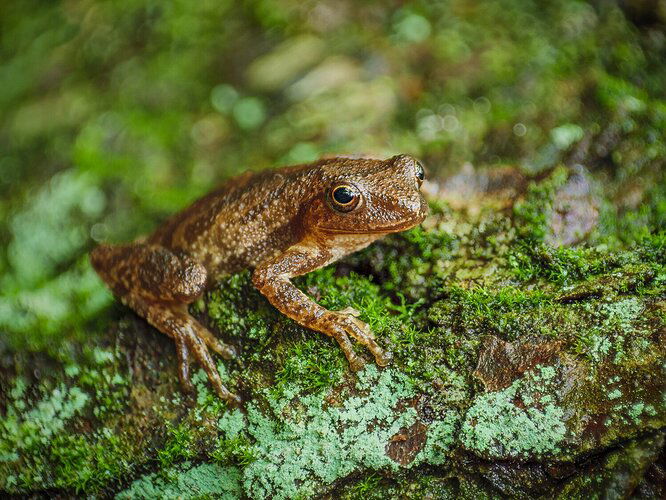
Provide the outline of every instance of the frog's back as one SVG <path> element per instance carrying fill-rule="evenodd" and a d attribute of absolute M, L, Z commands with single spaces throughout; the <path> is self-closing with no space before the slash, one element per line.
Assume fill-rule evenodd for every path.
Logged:
<path fill-rule="evenodd" d="M 231 273 L 247 267 L 253 267 L 259 262 L 284 250 L 300 237 L 298 221 L 300 206 L 299 201 L 303 194 L 302 183 L 297 179 L 307 174 L 307 170 L 313 167 L 305 166 L 254 173 L 248 172 L 229 180 L 217 189 L 195 202 L 188 208 L 170 218 L 149 238 L 149 242 L 161 245 L 174 250 L 184 251 L 202 263 L 213 276 Z"/>

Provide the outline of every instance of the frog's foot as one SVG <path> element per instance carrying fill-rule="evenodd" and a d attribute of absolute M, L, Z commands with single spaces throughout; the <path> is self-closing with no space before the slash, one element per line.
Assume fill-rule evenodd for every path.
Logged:
<path fill-rule="evenodd" d="M 354 352 L 350 336 L 370 350 L 379 366 L 386 366 L 392 357 L 378 346 L 368 326 L 357 318 L 359 312 L 351 308 L 336 312 L 329 311 L 316 303 L 293 285 L 289 278 L 304 274 L 324 265 L 331 260 L 331 253 L 324 251 L 306 238 L 280 255 L 257 266 L 254 271 L 252 278 L 255 287 L 280 311 L 303 326 L 333 337 L 339 344 L 350 364 L 351 369 L 357 371 L 363 367 L 365 361 Z"/>
<path fill-rule="evenodd" d="M 185 378 L 181 375 L 189 369 L 184 367 L 190 364 L 187 358 L 188 352 L 192 352 L 199 363 L 203 368 L 207 375 L 210 382 L 218 396 L 232 404 L 236 404 L 240 403 L 240 398 L 228 390 L 223 384 L 221 380 L 216 366 L 207 348 L 207 343 L 200 335 L 194 334 L 186 334 L 181 341 L 185 346 L 186 354 L 183 358 L 179 354 L 179 373 L 182 383 Z M 185 386 L 187 389 L 188 383 L 191 387 L 191 382 L 185 379 Z M 204 328 L 200 326 L 199 330 Z"/>
<path fill-rule="evenodd" d="M 351 308 L 347 308 L 343 310 L 335 312 L 330 312 L 322 318 L 326 324 L 325 331 L 331 331 L 334 338 L 338 341 L 350 364 L 351 369 L 358 372 L 363 366 L 363 362 L 361 358 L 355 354 L 351 346 L 348 336 L 350 336 L 362 345 L 366 346 L 373 355 L 378 366 L 385 366 L 389 364 L 392 358 L 392 354 L 384 350 L 377 344 L 371 331 L 369 325 L 357 319 L 359 312 Z"/>
<path fill-rule="evenodd" d="M 96 248 L 91 255 L 91 261 L 95 269 L 121 300 L 161 332 L 175 340 L 179 363 L 179 377 L 184 389 L 189 392 L 194 391 L 190 380 L 189 357 L 192 353 L 206 373 L 217 394 L 228 402 L 237 403 L 240 399 L 224 387 L 208 349 L 212 349 L 227 359 L 235 357 L 234 349 L 218 340 L 214 335 L 192 317 L 187 310 L 187 305 L 197 299 L 205 289 L 207 278 L 206 268 L 185 253 L 178 253 L 158 245 L 135 243 L 121 246 L 105 245 Z"/>
<path fill-rule="evenodd" d="M 138 299 L 134 298 L 128 301 L 128 305 L 144 316 L 149 323 L 174 339 L 178 356 L 179 368 L 178 372 L 181 383 L 185 391 L 190 392 L 194 390 L 190 380 L 189 359 L 191 353 L 205 371 L 211 384 L 218 396 L 232 404 L 240 404 L 240 398 L 228 390 L 223 384 L 213 359 L 208 349 L 210 347 L 224 357 L 231 358 L 234 354 L 233 348 L 219 341 L 204 327 L 188 314 L 184 304 L 147 303 Z"/>

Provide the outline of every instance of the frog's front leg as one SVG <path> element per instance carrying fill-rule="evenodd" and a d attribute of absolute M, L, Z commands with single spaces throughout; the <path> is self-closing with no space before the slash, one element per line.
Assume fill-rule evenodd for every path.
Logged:
<path fill-rule="evenodd" d="M 378 365 L 385 366 L 390 362 L 391 356 L 390 352 L 385 352 L 376 342 L 368 325 L 357 319 L 358 312 L 350 308 L 340 311 L 330 311 L 316 303 L 291 283 L 290 278 L 301 275 L 319 268 L 328 263 L 332 257 L 328 251 L 320 249 L 315 243 L 302 242 L 291 247 L 283 254 L 257 266 L 253 274 L 253 282 L 257 289 L 281 312 L 303 326 L 323 333 L 334 338 L 339 344 L 354 371 L 363 368 L 363 360 L 354 352 L 349 336 L 366 346 L 374 356 Z"/>
<path fill-rule="evenodd" d="M 224 387 L 218 373 L 217 368 L 209 352 L 208 347 L 228 359 L 235 355 L 233 348 L 221 342 L 209 331 L 192 317 L 187 310 L 187 305 L 200 297 L 206 287 L 207 273 L 203 266 L 185 254 L 178 254 L 158 245 L 143 244 L 118 245 L 101 245 L 92 251 L 91 260 L 94 268 L 122 302 L 148 321 L 152 325 L 175 341 L 179 364 L 179 378 L 185 389 L 192 392 L 192 385 L 189 379 L 189 354 L 192 353 L 207 373 L 209 379 L 219 397 L 236 403 L 239 399 Z"/>

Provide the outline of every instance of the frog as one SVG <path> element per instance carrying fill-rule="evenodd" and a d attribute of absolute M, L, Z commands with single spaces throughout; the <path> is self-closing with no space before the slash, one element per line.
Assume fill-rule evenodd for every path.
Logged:
<path fill-rule="evenodd" d="M 254 172 L 248 171 L 225 182 L 219 187 L 169 218 L 150 235 L 130 243 L 100 244 L 89 253 L 92 267 L 120 301 L 175 343 L 179 380 L 186 393 L 195 392 L 190 378 L 191 356 L 199 363 L 218 396 L 234 405 L 240 403 L 240 398 L 225 387 L 218 372 L 211 350 L 227 360 L 237 359 L 237 353 L 233 346 L 222 341 L 190 314 L 189 307 L 226 276 L 249 269 L 253 286 L 280 312 L 304 327 L 334 338 L 354 371 L 361 370 L 366 362 L 363 355 L 356 353 L 351 339 L 368 349 L 380 367 L 389 365 L 392 353 L 378 344 L 369 326 L 359 319 L 359 312 L 353 308 L 331 311 L 319 305 L 293 283 L 292 279 L 328 265 L 367 246 L 386 235 L 407 230 L 420 224 L 428 214 L 428 205 L 420 190 L 426 173 L 421 162 L 409 155 L 401 154 L 385 159 L 340 156 L 321 159 L 316 162 Z"/>

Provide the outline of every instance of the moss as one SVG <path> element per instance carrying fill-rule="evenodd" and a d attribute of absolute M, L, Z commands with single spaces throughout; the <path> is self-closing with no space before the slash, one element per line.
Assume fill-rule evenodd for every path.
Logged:
<path fill-rule="evenodd" d="M 175 463 L 186 460 L 192 457 L 194 453 L 193 446 L 193 436 L 191 430 L 183 424 L 176 426 L 171 426 L 167 428 L 168 437 L 163 447 L 157 452 L 157 457 L 160 467 L 164 470 L 171 468 Z"/>
<path fill-rule="evenodd" d="M 372 276 L 377 287 L 395 300 L 401 295 L 411 302 L 415 302 L 432 292 L 440 284 L 441 264 L 451 256 L 460 242 L 447 230 L 432 228 L 426 230 L 419 226 L 408 231 L 391 236 L 346 259 L 351 268 L 363 274 Z M 443 216 L 452 214 L 450 209 L 443 210 L 436 207 L 433 213 L 439 213 Z"/>
<path fill-rule="evenodd" d="M 79 254 L 87 247 L 90 237 L 86 227 L 98 218 L 105 206 L 105 197 L 92 176 L 71 171 L 66 171 L 53 178 L 49 184 L 38 191 L 30 201 L 12 216 L 8 222 L 10 239 L 6 251 L 6 264 L 0 282 L 3 292 L 0 298 L 0 326 L 6 334 L 5 339 L 13 349 L 50 352 L 55 357 L 62 356 L 69 351 L 61 347 L 70 339 L 80 341 L 90 334 L 89 322 L 111 302 L 111 295 L 94 273 L 85 256 Z"/>
<path fill-rule="evenodd" d="M 22 399 L 26 388 L 25 381 L 18 377 L 11 392 L 13 400 L 7 410 L 6 416 L 2 420 L 2 453 L 3 461 L 17 460 L 20 452 L 48 444 L 54 436 L 63 430 L 68 420 L 81 413 L 83 409 L 90 400 L 90 396 L 75 386 L 68 388 L 62 385 L 53 389 L 49 396 L 39 401 L 33 409 L 28 409 Z"/>
<path fill-rule="evenodd" d="M 131 470 L 135 444 L 116 434 L 114 422 L 126 404 L 128 382 L 118 373 L 116 352 L 95 348 L 86 353 L 89 362 L 68 365 L 61 383 L 56 385 L 48 378 L 37 387 L 29 386 L 23 377 L 15 377 L 5 415 L 0 420 L 0 471 L 1 487 L 8 491 L 21 491 L 26 489 L 61 488 L 81 492 L 97 492 L 108 486 L 110 482 L 118 482 Z M 99 422 L 108 421 L 111 427 L 101 426 L 90 432 L 84 423 L 88 417 Z"/>
<path fill-rule="evenodd" d="M 449 321 L 458 326 L 458 330 L 462 330 L 470 333 L 484 331 L 488 333 L 494 332 L 516 336 L 515 328 L 521 328 L 515 323 L 523 323 L 524 318 L 532 313 L 546 315 L 554 306 L 553 295 L 540 290 L 530 291 L 516 287 L 508 286 L 498 289 L 492 289 L 488 287 L 477 287 L 466 289 L 456 286 L 443 290 L 445 298 L 436 307 L 431 313 L 431 319 L 439 323 L 443 322 L 445 317 Z M 447 310 L 451 312 L 456 318 L 446 315 Z"/>
<path fill-rule="evenodd" d="M 297 382 L 308 392 L 325 389 L 340 382 L 346 367 L 347 360 L 340 351 L 314 339 L 309 339 L 304 341 L 295 343 L 291 348 L 281 368 L 275 375 L 278 390 L 286 384 Z"/>
<path fill-rule="evenodd" d="M 92 400 L 90 396 L 76 387 L 67 388 L 60 386 L 51 391 L 49 396 L 41 400 L 31 409 L 25 408 L 23 403 L 22 382 L 18 378 L 14 393 L 17 398 L 9 408 L 7 414 L 0 422 L 2 430 L 0 444 L 0 475 L 3 479 L 2 488 L 8 491 L 19 491 L 30 488 L 37 489 L 48 487 L 71 489 L 78 492 L 89 491 L 98 491 L 113 480 L 118 480 L 128 473 L 132 457 L 131 446 L 109 429 L 103 429 L 89 434 L 70 431 Z"/>
<path fill-rule="evenodd" d="M 55 438 L 51 444 L 49 460 L 53 468 L 49 471 L 55 477 L 54 486 L 65 489 L 72 489 L 78 493 L 103 491 L 111 481 L 120 482 L 131 473 L 134 454 L 131 447 L 120 436 L 114 435 L 110 428 L 102 430 L 94 439 L 81 435 L 61 435 Z"/>
<path fill-rule="evenodd" d="M 539 278 L 561 285 L 568 285 L 597 275 L 604 274 L 628 264 L 634 263 L 633 256 L 626 253 L 609 254 L 594 248 L 555 248 L 542 244 L 535 245 L 529 242 L 517 242 L 514 250 L 509 258 L 509 263 L 515 276 L 522 281 L 527 281 Z"/>
<path fill-rule="evenodd" d="M 343 498 L 351 499 L 370 498 L 377 498 L 379 486 L 383 478 L 377 474 L 373 473 L 354 484 Z"/>
<path fill-rule="evenodd" d="M 251 284 L 251 276 L 249 270 L 221 280 L 213 291 L 209 293 L 205 304 L 207 316 L 218 326 L 225 336 L 233 338 L 242 337 L 250 340 L 245 342 L 248 347 L 252 346 L 255 354 L 262 350 L 270 339 L 270 334 L 279 317 L 279 316 L 266 300 Z"/>
<path fill-rule="evenodd" d="M 557 189 L 561 188 L 566 182 L 569 176 L 569 171 L 565 168 L 560 166 L 552 171 L 547 178 L 539 182 L 535 181 L 530 182 L 525 199 L 516 203 L 513 208 L 520 235 L 534 242 L 539 242 L 543 241 L 548 229 L 548 220 L 553 209 L 552 205 Z"/>

